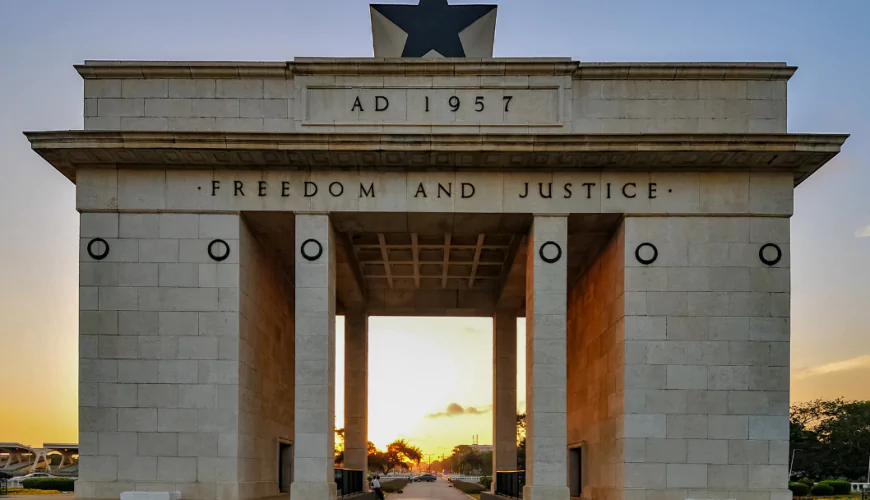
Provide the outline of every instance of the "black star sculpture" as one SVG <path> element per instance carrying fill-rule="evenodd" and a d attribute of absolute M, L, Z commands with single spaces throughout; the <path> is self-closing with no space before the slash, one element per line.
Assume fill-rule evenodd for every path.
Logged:
<path fill-rule="evenodd" d="M 420 0 L 418 5 L 401 5 L 383 4 L 371 5 L 374 9 L 407 33 L 408 36 L 401 57 L 422 57 L 434 49 L 444 57 L 466 57 L 459 35 L 462 31 L 497 7 L 493 5 L 448 5 L 447 0 Z"/>

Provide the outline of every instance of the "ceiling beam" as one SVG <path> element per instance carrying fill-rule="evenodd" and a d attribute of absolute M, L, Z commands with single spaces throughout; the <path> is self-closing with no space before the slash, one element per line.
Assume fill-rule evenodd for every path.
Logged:
<path fill-rule="evenodd" d="M 443 255 L 443 259 L 442 263 L 443 267 L 442 272 L 442 288 L 447 288 L 448 271 L 449 267 L 449 261 L 451 245 L 451 233 L 446 233 L 444 237 Z"/>
<path fill-rule="evenodd" d="M 528 249 L 528 237 L 518 235 L 513 238 L 511 247 L 505 260 L 505 264 L 499 277 L 499 285 L 496 290 L 497 308 L 518 309 L 523 307 L 525 299 L 526 256 Z"/>
<path fill-rule="evenodd" d="M 418 244 L 417 233 L 411 233 L 412 247 L 413 276 L 415 285 L 415 289 L 420 287 L 420 282 Z"/>
<path fill-rule="evenodd" d="M 476 248 L 473 260 L 472 265 L 470 276 L 468 280 L 468 287 L 469 289 L 473 288 L 474 283 L 476 276 L 478 266 L 483 244 L 485 239 L 485 234 L 481 233 L 478 237 Z"/>
<path fill-rule="evenodd" d="M 351 240 L 346 233 L 335 232 L 336 240 L 336 281 L 341 284 L 335 288 L 338 301 L 344 306 L 345 310 L 364 307 L 367 300 L 367 286 L 359 263 L 355 255 Z"/>
<path fill-rule="evenodd" d="M 384 263 L 385 274 L 387 278 L 388 284 L 390 288 L 393 288 L 393 279 L 391 273 L 389 258 L 386 244 L 385 240 L 384 233 L 378 233 L 377 235 L 380 245 L 381 252 Z"/>

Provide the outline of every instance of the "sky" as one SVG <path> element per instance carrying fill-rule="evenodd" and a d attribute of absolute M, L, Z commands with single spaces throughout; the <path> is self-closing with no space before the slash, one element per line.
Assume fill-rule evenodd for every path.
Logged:
<path fill-rule="evenodd" d="M 0 232 L 0 391 L 0 442 L 76 441 L 77 287 L 78 218 L 74 206 L 74 186 L 30 150 L 22 130 L 82 129 L 83 83 L 72 66 L 87 59 L 286 61 L 298 56 L 371 57 L 368 2 L 361 0 L 198 0 L 100 1 L 1 0 L 0 9 Z M 821 397 L 870 398 L 870 259 L 870 168 L 870 99 L 867 95 L 870 1 L 734 0 L 723 2 L 696 0 L 504 0 L 499 3 L 495 55 L 507 57 L 561 56 L 583 61 L 784 61 L 801 68 L 789 83 L 789 132 L 852 133 L 841 154 L 797 189 L 792 229 L 792 400 L 799 401 Z M 400 435 L 423 445 L 427 453 L 468 441 L 477 433 L 482 444 L 491 441 L 491 324 L 490 320 L 372 318 L 370 328 L 370 436 L 380 446 Z M 386 369 L 395 357 L 407 361 L 407 368 L 397 373 Z M 428 414 L 445 413 L 451 402 L 467 411 L 428 419 Z M 408 404 L 395 404 L 397 391 Z M 337 404 L 340 424 L 341 396 Z"/>

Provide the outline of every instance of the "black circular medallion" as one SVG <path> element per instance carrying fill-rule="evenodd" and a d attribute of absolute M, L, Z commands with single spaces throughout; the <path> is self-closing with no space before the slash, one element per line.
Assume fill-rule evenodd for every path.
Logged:
<path fill-rule="evenodd" d="M 302 257 L 309 261 L 314 261 L 319 259 L 323 253 L 323 249 L 322 244 L 318 241 L 314 239 L 307 239 L 301 244 L 300 250 Z M 316 253 L 310 253 L 306 250 L 310 244 L 314 244 L 317 248 Z"/>
<path fill-rule="evenodd" d="M 95 238 L 90 240 L 88 244 L 86 249 L 88 254 L 92 259 L 97 260 L 102 260 L 108 256 L 110 249 L 109 245 L 104 239 L 100 238 Z M 95 253 L 93 248 L 96 243 L 101 243 L 105 247 L 101 253 Z"/>
<path fill-rule="evenodd" d="M 773 266 L 779 263 L 782 257 L 782 252 L 781 248 L 777 244 L 769 243 L 762 246 L 759 251 L 759 257 L 761 261 L 765 264 L 769 266 Z M 765 249 L 772 248 L 776 250 L 776 255 L 773 259 L 769 259 L 765 257 Z"/>
<path fill-rule="evenodd" d="M 656 246 L 648 242 L 640 244 L 636 249 L 635 254 L 637 261 L 647 266 L 657 260 L 658 255 L 658 251 Z M 647 247 L 652 249 L 653 253 L 651 257 L 647 259 L 641 257 L 641 249 Z"/>
<path fill-rule="evenodd" d="M 560 260 L 562 255 L 562 251 L 561 247 L 558 243 L 551 241 L 547 241 L 541 245 L 539 251 L 539 255 L 541 259 L 545 262 L 550 263 L 554 263 Z M 553 257 L 547 257 L 545 254 L 545 248 L 550 246 L 555 247 L 556 251 L 556 255 Z"/>
<path fill-rule="evenodd" d="M 215 239 L 210 242 L 208 246 L 208 255 L 214 260 L 218 262 L 224 261 L 229 257 L 230 253 L 230 248 L 226 241 L 219 239 Z M 218 250 L 222 250 L 221 254 L 216 253 L 216 249 Z M 220 247 L 224 247 L 221 249 Z"/>

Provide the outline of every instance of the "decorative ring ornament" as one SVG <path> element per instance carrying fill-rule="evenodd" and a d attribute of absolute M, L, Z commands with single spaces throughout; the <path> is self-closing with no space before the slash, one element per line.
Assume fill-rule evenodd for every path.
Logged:
<path fill-rule="evenodd" d="M 539 251 L 539 255 L 542 260 L 547 263 L 554 263 L 560 260 L 562 254 L 562 250 L 559 244 L 553 241 L 547 241 L 541 245 Z M 556 249 L 556 253 L 555 257 L 549 257 L 545 256 L 544 249 L 549 246 L 554 246 Z"/>
<path fill-rule="evenodd" d="M 323 253 L 323 249 L 322 244 L 318 241 L 314 239 L 307 239 L 301 244 L 300 250 L 302 257 L 309 261 L 316 261 L 321 257 Z M 317 246 L 317 251 L 313 254 L 309 254 L 306 250 L 307 246 L 312 243 Z"/>
<path fill-rule="evenodd" d="M 777 245 L 772 243 L 767 243 L 760 248 L 759 253 L 759 257 L 761 261 L 765 264 L 769 266 L 773 266 L 780 262 L 782 256 L 782 252 L 781 248 Z M 772 259 L 767 259 L 764 254 L 764 253 L 767 248 L 772 248 L 776 250 L 776 257 Z"/>
<path fill-rule="evenodd" d="M 95 260 L 102 260 L 108 256 L 110 249 L 109 244 L 104 239 L 100 238 L 95 238 L 90 240 L 87 246 L 87 252 L 90 257 Z M 106 247 L 102 253 L 98 254 L 93 251 L 93 245 L 96 243 L 101 243 Z"/>
<path fill-rule="evenodd" d="M 219 239 L 215 239 L 210 242 L 208 246 L 208 255 L 214 260 L 218 262 L 224 261 L 229 257 L 230 253 L 230 248 L 226 241 Z M 219 245 L 223 245 L 224 251 L 222 255 L 215 254 L 215 247 Z"/>
<path fill-rule="evenodd" d="M 648 265 L 656 261 L 658 256 L 658 251 L 656 246 L 648 242 L 646 242 L 639 245 L 636 249 L 635 254 L 636 258 L 640 263 L 644 265 Z M 651 258 L 645 259 L 641 257 L 641 249 L 645 247 L 649 247 L 653 250 L 653 254 Z"/>

